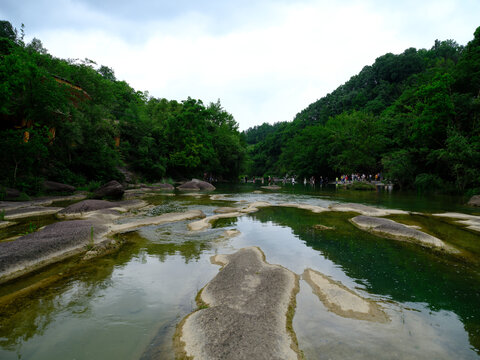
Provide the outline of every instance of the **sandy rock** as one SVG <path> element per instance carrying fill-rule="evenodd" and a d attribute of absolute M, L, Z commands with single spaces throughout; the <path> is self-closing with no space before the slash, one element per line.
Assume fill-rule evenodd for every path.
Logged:
<path fill-rule="evenodd" d="M 318 272 L 311 269 L 306 269 L 301 277 L 311 286 L 313 291 L 328 309 L 338 315 L 344 317 L 383 323 L 389 321 L 388 317 L 380 307 L 374 302 L 364 298 L 341 284 Z"/>
<path fill-rule="evenodd" d="M 423 246 L 440 250 L 444 250 L 451 253 L 456 253 L 459 251 L 448 245 L 441 240 L 435 237 L 425 233 L 389 219 L 361 215 L 350 219 L 352 223 L 361 229 L 371 232 L 374 234 L 391 238 L 398 240 L 413 242 Z"/>
<path fill-rule="evenodd" d="M 287 313 L 294 304 L 295 295 L 298 290 L 298 277 L 290 271 L 278 265 L 272 265 L 265 262 L 264 256 L 260 249 L 253 247 L 242 249 L 232 255 L 216 255 L 211 262 L 224 265 L 222 269 L 212 281 L 201 291 L 200 298 L 208 307 L 192 313 L 177 328 L 177 355 L 192 356 L 195 360 L 207 359 L 211 360 L 222 359 L 234 360 L 239 359 L 299 359 L 295 334 L 288 331 Z"/>
<path fill-rule="evenodd" d="M 333 211 L 348 212 L 354 212 L 359 213 L 363 215 L 370 216 L 384 216 L 396 214 L 408 214 L 408 212 L 402 210 L 392 209 L 383 209 L 356 203 L 338 203 L 336 204 L 332 204 L 328 207 Z"/>
<path fill-rule="evenodd" d="M 177 187 L 177 189 L 185 191 L 196 191 L 200 190 L 211 191 L 216 189 L 213 185 L 207 182 L 196 179 L 192 179 L 192 180 L 185 183 Z"/>
<path fill-rule="evenodd" d="M 232 230 L 227 230 L 222 233 L 222 236 L 226 238 L 232 238 L 240 235 L 242 233 L 239 231 L 234 229 Z"/>

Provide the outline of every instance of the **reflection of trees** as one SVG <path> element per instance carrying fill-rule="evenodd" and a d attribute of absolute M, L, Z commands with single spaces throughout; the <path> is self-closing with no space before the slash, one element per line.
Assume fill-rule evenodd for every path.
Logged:
<path fill-rule="evenodd" d="M 150 244 L 146 249 L 149 255 L 157 257 L 160 261 L 164 262 L 168 256 L 181 255 L 185 259 L 185 263 L 189 264 L 188 263 L 193 260 L 199 261 L 201 253 L 211 248 L 209 241 L 186 241 L 181 243 Z"/>
<path fill-rule="evenodd" d="M 471 345 L 480 350 L 480 277 L 478 270 L 472 270 L 471 266 L 445 258 L 413 244 L 382 239 L 360 230 L 348 222 L 351 214 L 333 212 L 314 214 L 303 210 L 288 208 L 265 208 L 258 212 L 250 215 L 261 222 L 270 222 L 291 228 L 294 234 L 306 242 L 307 246 L 320 251 L 328 259 L 341 266 L 344 272 L 350 277 L 365 285 L 369 292 L 387 296 L 398 302 L 423 302 L 428 304 L 429 308 L 435 311 L 442 309 L 455 312 L 461 319 L 469 334 Z M 335 227 L 334 231 L 320 231 L 313 228 L 314 223 Z"/>
<path fill-rule="evenodd" d="M 91 316 L 90 304 L 95 300 L 95 294 L 109 285 L 114 268 L 126 264 L 140 248 L 138 244 L 126 243 L 120 252 L 100 258 L 91 260 L 87 263 L 77 263 L 77 260 L 69 260 L 49 267 L 46 271 L 57 274 L 62 273 L 61 279 L 48 286 L 39 289 L 24 296 L 20 296 L 8 303 L 0 304 L 0 347 L 12 351 L 21 343 L 28 340 L 34 336 L 42 335 L 54 319 L 66 309 L 81 317 L 87 317 Z M 30 279 L 18 280 L 18 288 L 22 287 L 21 281 L 27 283 Z"/>

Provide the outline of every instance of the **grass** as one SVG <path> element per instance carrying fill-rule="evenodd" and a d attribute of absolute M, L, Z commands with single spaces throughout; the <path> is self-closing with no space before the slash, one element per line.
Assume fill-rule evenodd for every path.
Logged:
<path fill-rule="evenodd" d="M 5 221 L 5 210 L 1 210 L 3 211 L 0 211 L 0 221 Z"/>
<path fill-rule="evenodd" d="M 88 252 L 94 248 L 94 228 L 95 227 L 91 226 L 90 233 L 90 237 L 89 242 L 86 246 Z"/>

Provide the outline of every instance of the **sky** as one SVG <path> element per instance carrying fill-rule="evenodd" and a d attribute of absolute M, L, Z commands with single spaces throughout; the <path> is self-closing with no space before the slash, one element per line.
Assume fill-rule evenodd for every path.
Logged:
<path fill-rule="evenodd" d="M 0 20 L 8 20 L 18 29 L 25 23 L 25 40 L 40 39 L 50 54 L 59 58 L 82 59 L 87 58 L 113 69 L 118 80 L 126 80 L 135 90 L 146 91 L 153 97 L 181 101 L 189 97 L 200 99 L 206 104 L 219 100 L 224 108 L 234 116 L 241 130 L 267 122 L 292 121 L 295 115 L 310 104 L 336 89 L 365 66 L 373 64 L 376 58 L 389 52 L 397 54 L 408 48 L 431 48 L 436 40 L 453 39 L 463 46 L 472 39 L 474 31 L 480 24 L 480 0 L 342 0 L 134 0 L 0 0 Z"/>

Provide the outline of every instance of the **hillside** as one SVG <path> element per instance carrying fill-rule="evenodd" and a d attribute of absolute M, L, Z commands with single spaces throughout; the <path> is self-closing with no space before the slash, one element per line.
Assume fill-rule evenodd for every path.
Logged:
<path fill-rule="evenodd" d="M 381 172 L 385 177 L 403 187 L 415 187 L 420 190 L 429 189 L 438 189 L 463 192 L 467 190 L 480 191 L 480 76 L 480 27 L 475 31 L 474 39 L 465 46 L 460 46 L 454 40 L 438 41 L 428 50 L 410 48 L 397 55 L 389 53 L 377 58 L 373 65 L 363 67 L 361 72 L 329 94 L 300 111 L 291 122 L 283 122 L 273 125 L 265 124 L 249 129 L 245 133 L 249 147 L 251 174 L 294 174 L 300 177 L 321 176 L 335 177 L 344 174 L 358 173 L 373 174 Z"/>

